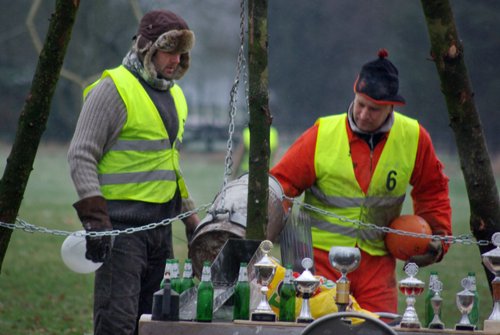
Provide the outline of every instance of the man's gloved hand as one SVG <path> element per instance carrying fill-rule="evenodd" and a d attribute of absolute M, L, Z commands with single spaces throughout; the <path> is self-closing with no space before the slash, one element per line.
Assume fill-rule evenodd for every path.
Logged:
<path fill-rule="evenodd" d="M 199 218 L 197 214 L 192 214 L 192 215 L 184 219 L 183 220 L 183 221 L 185 225 L 185 231 L 188 244 L 190 243 L 192 238 L 193 238 L 194 232 L 197 226 L 198 226 L 200 222 Z"/>
<path fill-rule="evenodd" d="M 101 196 L 94 196 L 92 197 L 84 198 L 72 205 L 76 210 L 80 220 L 84 228 L 87 232 L 92 232 L 109 231 L 113 229 L 109 218 L 105 199 Z M 88 259 L 94 262 L 103 262 L 110 253 L 112 245 L 112 240 L 111 236 L 86 236 L 86 246 L 87 250 L 85 256 Z"/>
<path fill-rule="evenodd" d="M 196 228 L 199 224 L 200 220 L 197 214 L 193 213 L 192 215 L 183 219 L 183 222 L 185 226 L 185 232 L 188 244 L 190 243 L 192 238 L 193 238 L 194 232 Z M 190 211 L 194 211 L 195 207 L 194 201 L 190 198 L 183 198 L 182 201 L 182 205 L 181 212 L 184 213 Z"/>
<path fill-rule="evenodd" d="M 432 240 L 428 246 L 427 252 L 424 254 L 411 257 L 408 260 L 405 265 L 408 263 L 416 263 L 420 267 L 424 267 L 432 264 L 436 262 L 442 258 L 443 248 L 440 240 Z"/>

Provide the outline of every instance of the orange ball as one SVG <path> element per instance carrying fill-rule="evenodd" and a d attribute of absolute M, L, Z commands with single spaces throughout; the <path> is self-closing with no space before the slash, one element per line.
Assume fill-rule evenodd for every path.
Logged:
<path fill-rule="evenodd" d="M 391 233 L 387 233 L 385 237 L 385 244 L 389 252 L 396 258 L 403 261 L 407 261 L 410 257 L 423 254 L 427 252 L 428 245 L 432 238 L 425 238 L 402 235 Z M 421 234 L 431 235 L 432 231 L 429 225 L 422 217 L 415 215 L 403 215 L 394 219 L 389 226 L 390 228 L 398 230 Z"/>

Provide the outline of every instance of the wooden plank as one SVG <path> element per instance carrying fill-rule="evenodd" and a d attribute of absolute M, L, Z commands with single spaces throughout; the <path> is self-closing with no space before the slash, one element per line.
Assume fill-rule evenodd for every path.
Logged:
<path fill-rule="evenodd" d="M 139 324 L 139 335 L 166 335 L 170 334 L 183 335 L 194 335 L 198 334 L 209 335 L 254 335 L 258 334 L 273 335 L 300 335 L 306 325 L 293 323 L 281 322 L 270 323 L 262 322 L 241 321 L 229 322 L 212 322 L 208 323 L 177 321 L 179 322 L 167 321 L 155 321 L 151 320 L 151 315 L 142 315 Z M 496 335 L 500 335 L 500 329 L 493 332 L 479 331 L 456 331 L 452 329 L 439 330 L 423 329 L 403 329 L 395 326 L 394 330 L 400 335 Z"/>
<path fill-rule="evenodd" d="M 143 315 L 140 320 L 139 325 L 139 335 L 165 335 L 169 334 L 184 335 L 194 335 L 198 334 L 209 335 L 254 335 L 258 334 L 275 335 L 280 335 L 284 334 L 291 335 L 300 335 L 305 325 L 301 325 L 290 323 L 273 323 L 273 324 L 257 322 L 212 322 L 208 323 L 198 322 L 189 322 L 181 321 L 177 322 L 169 321 L 154 321 L 150 319 L 150 315 Z"/>

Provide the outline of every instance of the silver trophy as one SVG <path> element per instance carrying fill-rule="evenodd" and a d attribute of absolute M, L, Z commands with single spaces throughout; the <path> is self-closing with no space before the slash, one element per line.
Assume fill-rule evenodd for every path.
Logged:
<path fill-rule="evenodd" d="M 434 315 L 432 320 L 429 325 L 429 329 L 444 329 L 445 327 L 439 316 L 443 300 L 440 294 L 442 290 L 443 285 L 441 281 L 435 279 L 430 285 L 430 289 L 435 293 L 431 299 L 431 304 L 433 311 Z"/>
<path fill-rule="evenodd" d="M 491 331 L 500 329 L 500 233 L 498 232 L 492 235 L 492 243 L 497 247 L 483 254 L 482 255 L 482 260 L 485 265 L 495 276 L 491 283 L 493 294 L 494 307 L 488 319 L 484 321 L 484 331 Z"/>
<path fill-rule="evenodd" d="M 302 299 L 302 304 L 300 313 L 297 319 L 297 323 L 309 323 L 314 320 L 312 316 L 309 303 L 309 299 L 318 287 L 320 283 L 319 279 L 315 277 L 309 269 L 313 268 L 313 263 L 312 259 L 308 258 L 304 258 L 301 263 L 304 269 L 305 269 L 298 278 L 294 279 L 293 282 L 299 295 Z"/>
<path fill-rule="evenodd" d="M 470 291 L 472 284 L 469 278 L 462 278 L 461 284 L 464 289 L 456 294 L 456 303 L 459 310 L 461 314 L 461 318 L 458 324 L 454 325 L 456 330 L 462 330 L 471 331 L 475 329 L 475 326 L 471 324 L 469 319 L 469 315 L 473 307 L 475 296 L 474 298 L 474 293 Z"/>
<path fill-rule="evenodd" d="M 400 292 L 406 296 L 406 304 L 407 306 L 404 313 L 399 326 L 402 328 L 421 328 L 421 326 L 415 307 L 416 296 L 422 294 L 424 290 L 425 284 L 424 282 L 416 278 L 415 277 L 418 272 L 418 266 L 414 263 L 408 263 L 405 267 L 405 273 L 409 276 L 402 280 L 398 284 Z"/>
<path fill-rule="evenodd" d="M 357 269 L 360 263 L 361 257 L 359 249 L 354 247 L 343 247 L 335 246 L 330 249 L 329 258 L 330 263 L 334 269 L 341 273 L 341 277 L 336 281 L 336 302 L 339 312 L 344 312 L 349 304 L 350 288 L 350 282 L 346 275 L 356 269 Z"/>
<path fill-rule="evenodd" d="M 259 247 L 264 255 L 254 266 L 256 273 L 257 282 L 261 285 L 261 301 L 251 315 L 251 321 L 268 321 L 272 322 L 276 321 L 276 316 L 268 302 L 267 297 L 268 287 L 274 276 L 277 265 L 272 261 L 268 255 L 274 245 L 270 240 L 264 240 Z"/>

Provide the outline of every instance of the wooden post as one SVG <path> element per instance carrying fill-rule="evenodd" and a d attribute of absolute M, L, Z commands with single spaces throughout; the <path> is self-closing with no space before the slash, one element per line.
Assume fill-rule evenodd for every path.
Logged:
<path fill-rule="evenodd" d="M 268 219 L 268 177 L 270 150 L 270 127 L 272 119 L 268 104 L 268 63 L 267 46 L 268 42 L 267 29 L 267 0 L 248 0 L 248 28 L 249 98 L 250 119 L 249 123 L 250 135 L 249 168 L 247 221 L 246 237 L 250 239 L 265 239 L 264 228 Z"/>
<path fill-rule="evenodd" d="M 14 223 L 20 207 L 31 171 L 41 137 L 45 129 L 49 114 L 51 101 L 58 81 L 67 47 L 69 43 L 73 26 L 79 6 L 80 1 L 56 0 L 55 11 L 51 16 L 48 30 L 43 48 L 40 54 L 30 90 L 21 113 L 15 139 L 0 184 L 0 222 Z M 0 228 L 0 270 L 2 265 L 11 236 L 12 230 L 5 228 Z"/>
<path fill-rule="evenodd" d="M 425 16 L 431 44 L 431 55 L 440 78 L 441 88 L 447 105 L 451 128 L 454 133 L 462 170 L 464 177 L 471 210 L 470 226 L 474 236 L 477 240 L 491 240 L 492 234 L 500 230 L 500 205 L 499 196 L 488 151 L 479 116 L 474 103 L 474 95 L 465 64 L 464 57 L 464 48 L 458 35 L 452 10 L 449 0 L 421 0 Z M 479 250 L 481 254 L 491 250 L 495 246 L 489 245 L 480 245 Z M 490 290 L 493 277 L 492 273 L 485 268 L 486 275 L 490 282 Z"/>

